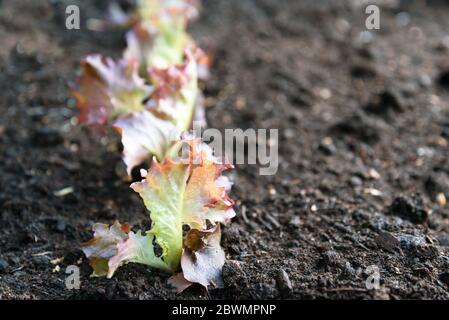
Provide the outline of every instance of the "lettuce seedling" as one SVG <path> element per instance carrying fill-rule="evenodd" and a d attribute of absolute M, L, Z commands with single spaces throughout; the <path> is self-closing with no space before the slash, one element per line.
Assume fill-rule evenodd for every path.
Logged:
<path fill-rule="evenodd" d="M 210 148 L 198 139 L 186 136 L 180 141 L 179 136 L 190 128 L 193 119 L 205 123 L 201 92 L 198 88 L 198 78 L 205 78 L 208 73 L 209 58 L 196 48 L 186 31 L 187 22 L 198 14 L 195 0 L 139 0 L 137 10 L 129 17 L 116 6 L 112 6 L 113 22 L 119 25 L 133 26 L 127 34 L 127 48 L 122 58 L 118 62 L 96 55 L 89 56 L 82 63 L 83 73 L 71 91 L 76 98 L 81 120 L 89 124 L 111 125 L 121 134 L 125 161 L 129 176 L 132 168 L 151 157 L 153 161 L 150 170 L 142 172 L 143 180 L 132 184 L 131 188 L 139 194 L 149 212 L 152 225 L 151 230 L 132 232 L 130 225 L 116 222 L 111 226 L 104 224 L 94 224 L 94 237 L 83 245 L 83 250 L 93 268 L 93 275 L 111 277 L 120 266 L 131 262 L 144 264 L 170 273 L 181 272 L 173 275 L 169 280 L 180 292 L 193 283 L 209 286 L 222 287 L 221 270 L 226 258 L 220 244 L 220 223 L 225 223 L 235 216 L 233 209 L 234 202 L 227 195 L 232 183 L 221 173 L 233 165 L 216 160 Z"/>
<path fill-rule="evenodd" d="M 198 87 L 198 61 L 204 58 L 201 50 L 197 48 L 186 49 L 183 63 L 165 69 L 155 68 L 150 68 L 147 74 L 151 84 L 147 84 L 137 73 L 137 63 L 133 60 L 127 60 L 123 59 L 116 63 L 111 59 L 95 55 L 88 56 L 82 63 L 83 73 L 71 89 L 71 93 L 75 96 L 80 113 L 80 120 L 90 124 L 103 125 L 108 122 L 121 133 L 124 152 L 123 156 L 129 176 L 132 168 L 152 156 L 156 156 L 158 160 L 162 160 L 171 146 L 171 142 L 179 137 L 180 133 L 189 129 L 195 112 L 196 121 L 205 122 L 201 103 L 201 93 Z"/>
<path fill-rule="evenodd" d="M 201 102 L 201 93 L 198 89 L 197 80 L 197 60 L 203 53 L 197 48 L 195 51 L 187 51 L 184 64 L 176 65 L 166 69 L 150 68 L 150 73 L 154 89 L 145 105 L 146 111 L 133 114 L 119 119 L 114 123 L 115 127 L 121 129 L 124 159 L 129 176 L 133 167 L 140 164 L 151 156 L 155 156 L 159 160 L 164 159 L 174 140 L 178 139 L 181 133 L 189 129 L 194 115 L 196 121 L 205 124 L 205 119 Z"/>
<path fill-rule="evenodd" d="M 71 93 L 75 96 L 80 113 L 80 120 L 85 123 L 103 125 L 107 123 L 113 126 L 122 135 L 123 157 L 129 177 L 133 168 L 153 156 L 162 161 L 175 138 L 191 127 L 193 118 L 205 127 L 206 122 L 202 102 L 202 94 L 198 88 L 198 77 L 207 77 L 208 71 L 209 59 L 200 49 L 196 48 L 186 32 L 187 22 L 198 15 L 198 2 L 189 0 L 140 0 L 134 13 L 128 16 L 115 4 L 111 4 L 111 22 L 122 26 L 127 25 L 134 27 L 127 35 L 128 46 L 122 58 L 117 63 L 109 58 L 103 58 L 99 55 L 88 56 L 82 63 L 83 74 L 71 89 Z"/>
<path fill-rule="evenodd" d="M 127 39 L 128 47 L 125 53 L 125 57 L 136 59 L 139 63 L 142 72 L 145 72 L 146 68 L 151 67 L 166 68 L 172 65 L 182 63 L 183 51 L 194 43 L 186 32 L 188 22 L 197 17 L 198 15 L 199 2 L 190 0 L 137 0 L 136 7 L 130 14 L 125 13 L 114 1 L 109 6 L 109 18 L 107 21 L 91 20 L 89 24 L 92 29 L 101 31 L 115 27 L 131 27 L 132 30 L 127 33 Z"/>
<path fill-rule="evenodd" d="M 142 102 L 151 92 L 153 88 L 145 83 L 144 79 L 140 78 L 137 71 L 138 65 L 136 61 L 128 60 L 121 60 L 117 62 L 109 58 L 104 58 L 96 54 L 87 57 L 81 63 L 83 74 L 69 90 L 73 96 L 77 99 L 77 106 L 80 112 L 80 121 L 90 124 L 96 124 L 103 125 L 106 121 L 144 109 Z"/>
<path fill-rule="evenodd" d="M 232 207 L 234 203 L 227 194 L 231 187 L 230 181 L 222 175 L 223 171 L 233 166 L 229 164 L 220 162 L 212 156 L 212 150 L 198 139 L 187 137 L 172 148 L 171 155 L 161 163 L 154 159 L 151 167 L 145 174 L 145 179 L 130 186 L 140 195 L 149 213 L 152 223 L 151 229 L 144 234 L 140 231 L 134 233 L 127 224 L 122 225 L 117 222 L 110 227 L 103 224 L 96 224 L 94 238 L 83 245 L 83 250 L 94 270 L 94 275 L 111 277 L 120 265 L 132 262 L 143 264 L 172 273 L 181 268 L 183 273 L 175 276 L 171 281 L 180 291 L 192 283 L 199 283 L 206 287 L 210 285 L 218 287 L 222 286 L 221 271 L 224 261 L 224 254 L 220 244 L 220 230 L 219 223 L 225 223 L 236 215 Z M 187 147 L 187 156 L 180 159 L 178 154 L 181 147 Z M 183 226 L 187 226 L 191 229 L 183 236 Z"/>
<path fill-rule="evenodd" d="M 187 21 L 184 17 L 177 14 L 176 11 L 172 12 L 161 11 L 157 19 L 153 19 L 149 21 L 144 21 L 134 26 L 132 30 L 128 32 L 126 37 L 128 46 L 125 52 L 125 57 L 129 58 L 138 59 L 142 69 L 150 67 L 166 68 L 172 65 L 181 63 L 184 49 L 193 43 L 186 31 L 186 25 Z"/>

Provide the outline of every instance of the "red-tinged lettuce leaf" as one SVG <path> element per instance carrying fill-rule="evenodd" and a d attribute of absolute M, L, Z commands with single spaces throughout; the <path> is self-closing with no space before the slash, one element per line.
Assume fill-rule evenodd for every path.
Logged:
<path fill-rule="evenodd" d="M 217 272 L 221 268 L 224 257 L 219 246 L 219 222 L 226 222 L 236 214 L 232 208 L 234 202 L 225 194 L 230 188 L 229 180 L 221 174 L 232 165 L 218 162 L 213 158 L 212 150 L 198 139 L 186 138 L 172 147 L 171 153 L 174 158 L 168 157 L 161 163 L 154 160 L 151 169 L 144 174 L 145 179 L 130 186 L 142 197 L 151 217 L 152 227 L 144 236 L 139 232 L 133 234 L 128 225 L 121 226 L 117 221 L 113 226 L 98 224 L 94 226 L 94 238 L 82 246 L 94 270 L 94 275 L 111 277 L 119 266 L 131 262 L 140 263 L 170 272 L 177 271 L 184 251 L 183 269 L 185 267 L 185 279 L 207 285 L 222 286 Z M 183 227 L 187 223 L 192 229 L 183 242 Z M 186 156 L 179 151 L 182 145 L 188 147 Z M 201 231 L 206 229 L 209 222 L 216 226 L 211 230 Z M 155 247 L 162 250 L 161 255 L 156 255 Z M 204 275 L 196 274 L 205 271 Z"/>
<path fill-rule="evenodd" d="M 218 224 L 214 229 L 202 231 L 194 229 L 190 230 L 186 236 L 184 242 L 184 251 L 181 260 L 181 265 L 184 277 L 187 281 L 200 284 L 207 288 L 210 285 L 217 288 L 225 287 L 222 278 L 222 270 L 225 260 L 225 254 L 220 244 L 221 234 L 220 225 Z"/>
<path fill-rule="evenodd" d="M 124 241 L 128 238 L 128 234 L 130 230 L 130 226 L 126 224 L 121 225 L 117 220 L 112 226 L 98 223 L 93 226 L 94 236 L 92 239 L 82 245 L 82 249 L 84 253 L 89 259 L 89 261 L 94 270 L 93 276 L 105 276 L 108 272 L 108 260 L 112 257 L 117 254 L 117 244 Z"/>
<path fill-rule="evenodd" d="M 155 88 L 150 97 L 147 103 L 147 107 L 153 112 L 164 118 L 170 119 L 180 130 L 185 131 L 191 127 L 194 110 L 200 98 L 200 90 L 198 90 L 198 80 L 197 75 L 198 67 L 196 58 L 200 53 L 200 49 L 188 49 L 185 54 L 184 63 L 172 66 L 166 69 L 154 68 L 149 69 L 151 80 Z"/>
<path fill-rule="evenodd" d="M 173 287 L 175 288 L 177 293 L 181 293 L 192 285 L 193 283 L 185 279 L 183 273 L 181 273 L 183 272 L 172 275 L 168 280 L 167 283 Z"/>
<path fill-rule="evenodd" d="M 152 166 L 148 171 L 145 178 L 142 182 L 133 183 L 131 187 L 140 194 L 150 214 L 152 222 L 152 229 L 148 232 L 155 237 L 157 244 L 163 249 L 162 258 L 174 270 L 178 265 L 181 257 L 183 244 L 183 225 L 187 223 L 191 228 L 204 229 L 208 220 L 213 223 L 226 222 L 236 215 L 232 208 L 234 202 L 225 194 L 228 186 L 223 185 L 223 179 L 220 178 L 223 171 L 233 166 L 215 162 L 210 159 L 211 152 L 207 145 L 201 143 L 195 139 L 185 141 L 190 148 L 188 157 L 184 160 L 175 162 L 169 156 L 161 164 L 154 160 Z"/>
<path fill-rule="evenodd" d="M 120 129 L 122 138 L 123 152 L 123 158 L 127 168 L 128 177 L 131 175 L 131 170 L 136 166 L 142 163 L 146 160 L 154 156 L 160 161 L 164 159 L 174 142 L 178 140 L 181 133 L 177 127 L 169 121 L 159 118 L 147 111 L 143 111 L 134 113 L 126 117 L 118 119 L 115 123 L 114 126 Z"/>
<path fill-rule="evenodd" d="M 104 224 L 95 224 L 93 228 L 94 232 L 94 238 L 83 244 L 82 249 L 93 269 L 93 276 L 106 276 L 110 279 L 115 272 L 121 265 L 132 262 L 143 264 L 169 272 L 173 271 L 160 257 L 156 256 L 153 244 L 154 238 L 151 234 L 143 235 L 140 231 L 136 233 L 130 231 L 130 226 L 126 224 L 122 225 L 117 221 L 111 226 Z"/>
<path fill-rule="evenodd" d="M 221 235 L 220 224 L 209 230 L 202 230 L 193 229 L 188 232 L 184 240 L 184 248 L 181 260 L 182 273 L 176 274 L 169 279 L 169 283 L 176 288 L 178 294 L 188 288 L 191 284 L 196 283 L 200 284 L 207 289 L 209 285 L 218 288 L 225 287 L 222 278 L 222 270 L 225 260 L 225 255 L 220 243 Z"/>
<path fill-rule="evenodd" d="M 143 26 L 142 24 L 136 24 L 131 30 L 126 33 L 126 40 L 127 46 L 124 52 L 123 57 L 125 60 L 138 61 L 140 74 L 145 75 L 148 64 L 151 60 L 151 56 L 154 44 L 154 37 L 151 31 Z M 177 63 L 181 58 L 179 59 L 175 59 Z"/>
<path fill-rule="evenodd" d="M 145 108 L 143 101 L 148 97 L 152 90 L 150 86 L 146 85 L 143 79 L 138 76 L 137 69 L 137 62 L 130 60 L 121 60 L 116 62 L 109 58 L 103 58 L 99 55 L 89 55 L 82 63 L 83 74 L 77 81 L 75 86 L 69 90 L 74 95 L 77 100 L 77 105 L 80 111 L 80 120 L 90 124 L 97 124 L 102 125 L 107 121 Z"/>
<path fill-rule="evenodd" d="M 145 106 L 149 111 L 136 112 L 128 116 L 119 118 L 114 125 L 119 128 L 122 134 L 122 142 L 124 149 L 124 159 L 129 176 L 133 167 L 154 156 L 160 161 L 164 159 L 173 140 L 178 140 L 181 132 L 190 128 L 192 124 L 192 116 L 199 126 L 205 127 L 206 122 L 202 96 L 197 87 L 197 80 L 195 76 L 195 63 L 191 51 L 184 64 L 171 67 L 167 69 L 151 68 L 152 79 L 154 90 Z"/>
<path fill-rule="evenodd" d="M 221 222 L 225 223 L 236 215 L 232 207 L 235 203 L 227 194 L 231 186 L 228 178 L 222 175 L 223 171 L 232 168 L 231 164 L 220 162 L 213 157 L 211 148 L 206 144 L 195 138 L 187 137 L 171 151 L 172 156 L 167 158 L 161 163 L 154 160 L 151 168 L 148 172 L 146 178 L 139 182 L 133 183 L 130 187 L 140 194 L 149 211 L 153 222 L 159 218 L 153 219 L 153 214 L 158 215 L 162 210 L 166 215 L 179 217 L 178 225 L 188 224 L 191 228 L 204 229 L 207 220 L 213 223 Z M 183 147 L 187 147 L 187 155 L 175 156 L 173 150 L 179 150 Z"/>

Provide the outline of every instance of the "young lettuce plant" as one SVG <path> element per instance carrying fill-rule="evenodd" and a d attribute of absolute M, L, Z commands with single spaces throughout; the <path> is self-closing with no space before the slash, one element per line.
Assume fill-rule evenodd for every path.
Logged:
<path fill-rule="evenodd" d="M 136 111 L 140 111 L 144 110 L 143 100 L 152 92 L 152 87 L 147 84 L 137 73 L 138 63 L 135 61 L 123 59 L 117 62 L 109 58 L 104 58 L 100 55 L 94 54 L 85 58 L 81 63 L 83 74 L 69 90 L 76 99 L 78 108 L 80 113 L 79 117 L 80 121 L 90 125 L 94 124 L 103 125 L 107 122 Z"/>
<path fill-rule="evenodd" d="M 128 46 L 122 58 L 118 62 L 96 55 L 88 56 L 82 63 L 83 74 L 71 90 L 77 101 L 81 122 L 101 125 L 108 124 L 115 128 L 122 135 L 123 157 L 129 177 L 133 168 L 153 156 L 160 160 L 164 158 L 172 143 L 181 133 L 189 129 L 193 119 L 202 125 L 206 125 L 201 92 L 198 88 L 198 78 L 207 76 L 209 59 L 202 51 L 194 46 L 186 31 L 188 21 L 198 15 L 198 5 L 197 1 L 181 0 L 139 0 L 135 14 L 128 16 L 116 5 L 111 5 L 112 21 L 117 24 L 133 26 L 133 30 L 128 32 L 127 37 Z"/>
<path fill-rule="evenodd" d="M 198 16 L 199 6 L 199 2 L 192 0 L 137 0 L 135 9 L 129 14 L 125 13 L 114 1 L 109 6 L 109 18 L 107 21 L 91 20 L 90 25 L 91 29 L 102 31 L 112 27 L 131 27 L 131 31 L 128 32 L 126 37 L 128 45 L 124 55 L 127 58 L 132 58 L 138 61 L 142 71 L 149 67 L 166 68 L 174 64 L 178 64 L 182 62 L 182 56 L 185 48 L 192 46 L 193 42 L 186 30 L 188 22 L 194 19 Z"/>
<path fill-rule="evenodd" d="M 134 167 L 149 159 L 153 158 L 150 170 L 141 172 L 145 178 L 140 182 L 132 183 L 131 188 L 139 194 L 149 212 L 152 225 L 151 230 L 132 232 L 130 225 L 116 222 L 111 226 L 104 224 L 95 224 L 93 239 L 83 245 L 83 250 L 94 270 L 93 275 L 111 277 L 120 266 L 131 262 L 144 264 L 171 273 L 182 271 L 173 275 L 169 280 L 180 292 L 195 282 L 207 286 L 222 287 L 221 270 L 226 258 L 220 244 L 220 223 L 225 223 L 235 215 L 232 207 L 234 203 L 227 195 L 232 183 L 221 173 L 233 166 L 215 159 L 212 150 L 198 139 L 188 136 L 179 141 L 180 135 L 191 127 L 193 118 L 205 126 L 204 111 L 201 104 L 202 96 L 198 86 L 198 80 L 207 77 L 209 60 L 193 43 L 186 31 L 187 22 L 197 15 L 197 2 L 190 0 L 137 0 L 137 10 L 130 17 L 113 5 L 113 20 L 115 24 L 131 26 L 132 30 L 127 33 L 127 48 L 122 58 L 117 61 L 97 55 L 88 56 L 82 63 L 83 73 L 71 91 L 77 100 L 81 120 L 89 124 L 110 125 L 121 134 L 124 160 L 129 176 Z M 178 158 L 183 146 L 187 148 L 187 156 Z"/>
<path fill-rule="evenodd" d="M 138 60 L 143 68 L 151 67 L 166 68 L 172 65 L 181 63 L 183 52 L 185 48 L 191 46 L 193 42 L 186 31 L 188 21 L 198 15 L 197 8 L 185 1 L 172 1 L 142 1 L 142 5 L 138 6 L 140 21 L 134 25 L 132 30 L 127 33 L 127 39 L 128 47 L 125 53 L 125 57 L 131 57 Z"/>
<path fill-rule="evenodd" d="M 94 275 L 111 277 L 120 265 L 131 262 L 143 264 L 172 273 L 177 272 L 179 268 L 183 271 L 169 280 L 180 292 L 193 283 L 198 283 L 207 288 L 210 285 L 222 288 L 221 269 L 225 260 L 224 252 L 220 246 L 220 223 L 225 223 L 236 215 L 232 207 L 234 203 L 227 194 L 231 187 L 231 183 L 221 172 L 232 167 L 230 164 L 221 162 L 214 158 L 211 148 L 196 138 L 186 137 L 172 148 L 170 155 L 161 162 L 154 159 L 151 168 L 144 174 L 146 179 L 132 184 L 131 188 L 138 193 L 143 200 L 152 221 L 152 228 L 144 234 L 140 231 L 134 233 L 127 224 L 122 225 L 117 222 L 111 226 L 100 224 L 94 226 L 94 238 L 83 245 L 83 250 L 94 270 Z M 180 149 L 187 149 L 187 155 L 181 158 L 177 156 Z M 183 230 L 186 225 L 190 229 L 184 236 Z"/>

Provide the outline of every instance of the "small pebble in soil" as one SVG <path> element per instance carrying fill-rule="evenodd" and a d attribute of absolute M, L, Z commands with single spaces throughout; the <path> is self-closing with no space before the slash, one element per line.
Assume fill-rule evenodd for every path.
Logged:
<path fill-rule="evenodd" d="M 401 12 L 398 12 L 400 13 L 396 14 L 395 18 L 397 26 L 402 27 L 403 27 L 407 26 L 410 22 L 411 20 L 410 15 L 408 12 L 404 12 L 405 11 Z"/>
<path fill-rule="evenodd" d="M 402 196 L 395 198 L 388 211 L 391 215 L 395 215 L 408 220 L 414 223 L 425 223 L 427 220 L 429 215 L 428 211 L 424 207 L 423 200 L 419 194 L 416 194 L 411 197 L 404 197 Z"/>
<path fill-rule="evenodd" d="M 356 176 L 352 176 L 350 179 L 350 184 L 355 187 L 357 186 L 361 186 L 363 183 L 362 179 L 360 177 Z"/>
<path fill-rule="evenodd" d="M 369 177 L 373 179 L 377 180 L 381 178 L 380 174 L 373 168 L 371 168 L 368 173 Z"/>
<path fill-rule="evenodd" d="M 9 266 L 8 262 L 5 260 L 0 258 L 0 274 L 5 273 L 7 270 Z"/>
<path fill-rule="evenodd" d="M 276 279 L 277 286 L 282 297 L 286 298 L 292 295 L 293 291 L 292 284 L 288 275 L 286 271 L 282 269 L 280 269 L 277 274 Z"/>
<path fill-rule="evenodd" d="M 424 74 L 419 76 L 418 81 L 419 85 L 423 88 L 429 88 L 432 84 L 433 81 L 430 75 Z"/>
<path fill-rule="evenodd" d="M 295 132 L 296 131 L 290 128 L 286 128 L 284 132 L 284 136 L 287 140 L 291 140 L 292 139 L 296 136 Z"/>
<path fill-rule="evenodd" d="M 446 197 L 444 193 L 439 193 L 438 195 L 437 193 L 436 199 L 437 203 L 441 206 L 445 206 L 447 202 L 447 201 Z"/>
<path fill-rule="evenodd" d="M 343 271 L 346 275 L 351 276 L 352 276 L 356 275 L 357 271 L 354 269 L 349 261 L 346 261 L 344 265 L 344 267 Z"/>
<path fill-rule="evenodd" d="M 324 137 L 326 138 L 322 139 L 318 147 L 318 150 L 329 156 L 334 154 L 336 152 L 336 148 L 331 138 L 329 137 Z"/>
<path fill-rule="evenodd" d="M 300 220 L 299 216 L 294 216 L 294 218 L 293 216 L 289 222 L 289 226 L 290 225 L 294 227 L 299 228 L 301 225 L 301 218 Z"/>

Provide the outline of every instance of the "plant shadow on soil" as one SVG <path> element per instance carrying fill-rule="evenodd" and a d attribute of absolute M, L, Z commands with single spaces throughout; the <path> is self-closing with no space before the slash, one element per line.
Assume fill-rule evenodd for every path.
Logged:
<path fill-rule="evenodd" d="M 0 291 L 1 299 L 248 299 L 267 298 L 392 299 L 423 298 L 448 299 L 449 273 L 449 210 L 443 199 L 448 198 L 449 80 L 449 47 L 446 30 L 449 26 L 449 6 L 439 2 L 385 1 L 381 9 L 381 30 L 366 33 L 364 8 L 355 1 L 302 1 L 250 0 L 204 1 L 201 18 L 190 26 L 194 37 L 202 46 L 212 48 L 215 54 L 212 76 L 205 88 L 209 126 L 215 128 L 278 128 L 280 132 L 279 154 L 280 166 L 276 176 L 259 176 L 257 166 L 238 166 L 232 177 L 235 183 L 232 196 L 237 202 L 237 217 L 223 229 L 223 243 L 228 259 L 223 271 L 226 288 L 208 291 L 195 286 L 178 296 L 167 283 L 167 275 L 143 266 L 131 264 L 121 268 L 112 279 L 90 278 L 90 269 L 78 245 L 91 237 L 91 226 L 96 221 L 111 223 L 116 219 L 146 230 L 149 224 L 145 209 L 138 196 L 117 176 L 116 167 L 121 161 L 116 136 L 76 125 L 74 102 L 67 92 L 67 84 L 74 79 L 82 57 L 94 51 L 117 58 L 124 46 L 123 32 L 94 33 L 85 29 L 73 31 L 64 29 L 65 9 L 62 1 L 0 1 L 0 85 L 2 89 L 0 104 Z M 79 1 L 84 27 L 86 18 L 103 18 L 107 1 Z M 81 267 L 81 289 L 72 291 L 66 289 L 64 269 L 73 263 Z M 380 289 L 366 289 L 367 268 L 373 264 L 380 270 Z M 54 192 L 68 187 L 74 190 L 63 197 Z"/>

